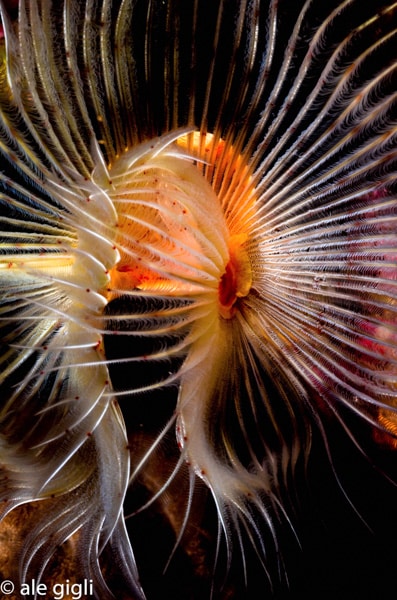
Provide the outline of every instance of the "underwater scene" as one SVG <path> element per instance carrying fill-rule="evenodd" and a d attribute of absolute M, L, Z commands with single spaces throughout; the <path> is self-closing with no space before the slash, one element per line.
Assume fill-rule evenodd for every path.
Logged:
<path fill-rule="evenodd" d="M 137 0 L 0 0 L 0 592 L 4 598 L 156 600 L 226 600 L 391 598 L 396 585 L 397 427 L 397 2 L 385 0 Z"/>

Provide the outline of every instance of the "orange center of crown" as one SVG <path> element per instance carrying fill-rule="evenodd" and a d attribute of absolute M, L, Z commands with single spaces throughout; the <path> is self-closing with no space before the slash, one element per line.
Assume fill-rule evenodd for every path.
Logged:
<path fill-rule="evenodd" d="M 241 155 L 226 149 L 222 139 L 213 147 L 213 136 L 207 134 L 203 140 L 197 133 L 177 139 L 177 146 L 199 160 L 195 166 L 189 160 L 178 167 L 174 166 L 169 155 L 162 159 L 160 153 L 128 166 L 132 177 L 117 175 L 123 170 L 119 168 L 112 180 L 117 189 L 114 198 L 118 219 L 115 240 L 121 258 L 110 272 L 110 284 L 107 296 L 108 300 L 124 291 L 136 289 L 169 294 L 202 293 L 203 285 L 217 292 L 219 315 L 225 319 L 232 319 L 238 306 L 238 300 L 249 293 L 252 283 L 252 267 L 246 247 L 248 223 L 254 210 L 254 201 L 248 169 L 243 163 Z"/>
<path fill-rule="evenodd" d="M 250 261 L 247 253 L 243 246 L 247 236 L 244 234 L 238 234 L 231 237 L 229 241 L 229 253 L 230 259 L 226 266 L 225 271 L 220 280 L 218 289 L 219 297 L 219 308 L 221 316 L 226 319 L 230 319 L 234 316 L 237 306 L 238 299 L 245 296 L 249 293 L 252 283 L 252 274 Z"/>

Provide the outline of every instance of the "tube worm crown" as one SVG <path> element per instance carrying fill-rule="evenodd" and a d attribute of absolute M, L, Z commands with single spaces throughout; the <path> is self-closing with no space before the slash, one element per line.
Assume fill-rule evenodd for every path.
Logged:
<path fill-rule="evenodd" d="M 51 511 L 38 511 L 21 546 L 16 576 L 40 580 L 58 546 L 70 539 L 84 578 L 91 581 L 98 598 L 112 598 L 112 584 L 101 568 L 107 556 L 127 598 L 143 598 L 149 578 L 140 580 L 132 548 L 139 547 L 132 525 L 126 526 L 123 510 L 142 513 L 165 498 L 173 498 L 183 516 L 169 516 L 177 547 L 186 547 L 201 485 L 207 487 L 217 515 L 211 558 L 229 574 L 237 554 L 248 586 L 252 551 L 271 592 L 287 581 L 280 531 L 286 526 L 295 537 L 295 503 L 317 431 L 337 476 L 329 428 L 340 426 L 355 447 L 370 459 L 373 446 L 395 454 L 397 394 L 396 85 L 397 4 L 377 0 L 364 6 L 356 0 L 301 0 L 161 1 L 21 0 L 17 8 L 2 0 L 1 7 L 0 90 L 0 494 L 2 523 L 22 504 L 50 502 Z M 221 596 L 225 589 L 215 576 L 202 596 Z"/>

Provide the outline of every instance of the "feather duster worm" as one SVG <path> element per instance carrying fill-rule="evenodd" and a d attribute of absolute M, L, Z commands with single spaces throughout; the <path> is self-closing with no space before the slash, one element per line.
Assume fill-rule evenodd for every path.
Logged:
<path fill-rule="evenodd" d="M 188 532 L 197 484 L 205 484 L 214 500 L 218 523 L 213 552 L 215 564 L 225 546 L 224 566 L 227 573 L 234 555 L 251 545 L 270 580 L 284 575 L 278 525 L 293 519 L 294 479 L 304 474 L 310 450 L 313 424 L 321 433 L 332 462 L 325 426 L 330 419 L 340 423 L 354 444 L 365 451 L 365 439 L 396 451 L 397 401 L 396 78 L 397 4 L 391 2 L 319 1 L 249 0 L 189 1 L 125 0 L 100 2 L 20 0 L 16 15 L 0 10 L 4 35 L 0 76 L 0 178 L 1 232 L 0 283 L 1 375 L 0 438 L 2 519 L 21 504 L 51 499 L 51 511 L 37 514 L 21 546 L 16 576 L 22 581 L 41 578 L 56 548 L 72 537 L 83 576 L 91 580 L 97 597 L 113 597 L 101 570 L 100 556 L 110 557 L 127 598 L 144 598 L 122 510 L 129 483 L 129 506 L 135 513 L 163 496 L 173 499 L 183 489 L 184 511 L 178 522 L 177 545 Z M 150 406 L 148 432 L 142 434 L 138 407 Z M 142 498 L 141 482 L 152 478 L 152 497 Z M 173 465 L 157 474 L 153 466 L 157 459 Z"/>

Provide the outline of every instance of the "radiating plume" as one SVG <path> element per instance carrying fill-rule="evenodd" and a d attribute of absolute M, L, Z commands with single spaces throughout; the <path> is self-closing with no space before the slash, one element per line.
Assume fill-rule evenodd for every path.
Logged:
<path fill-rule="evenodd" d="M 2 519 L 21 504 L 51 500 L 51 511 L 32 518 L 31 533 L 22 543 L 16 574 L 20 581 L 41 577 L 57 547 L 72 537 L 83 577 L 92 579 L 97 598 L 113 597 L 101 567 L 104 551 L 127 598 L 145 597 L 133 556 L 134 535 L 126 530 L 123 505 L 126 497 L 135 514 L 164 496 L 171 503 L 183 489 L 182 515 L 174 527 L 176 546 L 188 537 L 197 488 L 206 487 L 212 496 L 218 523 L 210 555 L 226 576 L 237 554 L 247 577 L 246 548 L 252 548 L 268 580 L 286 579 L 278 528 L 287 524 L 294 537 L 295 482 L 303 475 L 310 456 L 312 429 L 320 431 L 332 464 L 326 423 L 336 420 L 364 454 L 373 442 L 394 452 L 397 447 L 397 220 L 396 176 L 397 138 L 397 2 L 250 0 L 167 0 L 63 1 L 21 0 L 14 11 L 0 1 L 3 32 L 0 72 L 0 314 L 1 348 L 0 459 Z M 141 430 L 139 406 L 150 406 L 148 431 Z M 214 579 L 205 596 L 221 594 L 221 576 Z"/>

